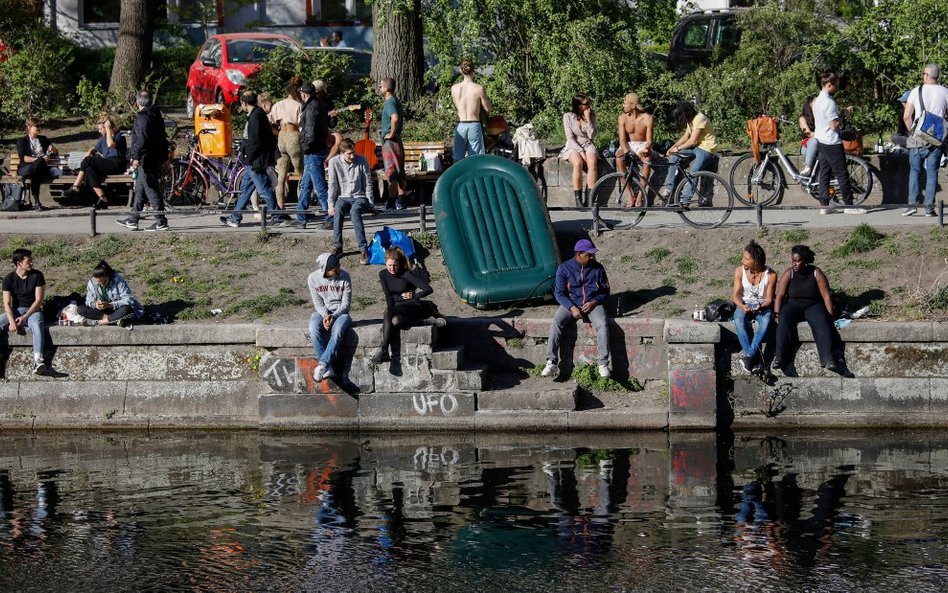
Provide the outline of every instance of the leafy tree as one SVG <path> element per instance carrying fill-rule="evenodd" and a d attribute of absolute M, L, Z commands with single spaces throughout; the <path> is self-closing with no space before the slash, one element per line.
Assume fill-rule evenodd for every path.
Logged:
<path fill-rule="evenodd" d="M 410 102 L 422 97 L 424 81 L 423 28 L 421 12 L 421 0 L 375 0 L 373 4 L 374 46 L 371 68 L 371 78 L 376 81 L 384 77 L 391 77 L 395 80 L 396 93 L 401 100 Z"/>
<path fill-rule="evenodd" d="M 7 54 L 8 58 L 0 68 L 0 121 L 4 126 L 21 125 L 25 116 L 54 116 L 63 113 L 68 103 L 67 98 L 69 89 L 66 76 L 50 76 L 50 65 L 55 64 L 64 72 L 70 70 L 73 60 L 72 44 L 46 27 L 34 26 L 16 38 L 16 45 Z"/>
<path fill-rule="evenodd" d="M 151 63 L 153 40 L 157 10 L 157 0 L 123 0 L 121 6 L 118 39 L 109 90 L 113 92 L 138 85 L 142 82 Z"/>

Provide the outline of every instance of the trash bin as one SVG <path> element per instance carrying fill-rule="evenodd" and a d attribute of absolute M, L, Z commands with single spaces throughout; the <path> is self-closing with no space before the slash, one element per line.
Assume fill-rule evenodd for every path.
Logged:
<path fill-rule="evenodd" d="M 231 155 L 232 147 L 232 115 L 230 109 L 225 104 L 202 104 L 195 109 L 194 123 L 195 133 L 199 140 L 199 150 L 203 155 L 216 157 L 226 157 Z"/>

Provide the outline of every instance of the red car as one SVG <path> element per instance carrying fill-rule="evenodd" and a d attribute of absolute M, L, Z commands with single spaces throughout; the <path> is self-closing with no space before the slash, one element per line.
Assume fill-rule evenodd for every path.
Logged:
<path fill-rule="evenodd" d="M 238 100 L 239 93 L 247 78 L 258 71 L 272 49 L 283 46 L 299 49 L 298 43 L 288 36 L 280 34 L 250 33 L 217 34 L 207 39 L 190 68 L 186 87 L 187 95 L 187 115 L 193 117 L 195 106 L 200 104 L 223 103 L 229 105 Z"/>

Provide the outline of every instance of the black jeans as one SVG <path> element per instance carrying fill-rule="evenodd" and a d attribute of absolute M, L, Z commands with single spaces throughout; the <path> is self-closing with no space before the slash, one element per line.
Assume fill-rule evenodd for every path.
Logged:
<path fill-rule="evenodd" d="M 84 172 L 89 186 L 97 189 L 101 189 L 101 184 L 105 179 L 107 175 L 112 175 L 124 172 L 126 165 L 125 160 L 120 158 L 105 158 L 97 155 L 85 157 L 80 165 L 80 170 Z"/>
<path fill-rule="evenodd" d="M 833 345 L 835 329 L 831 315 L 827 311 L 823 302 L 805 306 L 793 301 L 787 301 L 780 310 L 776 333 L 776 352 L 775 357 L 785 362 L 798 339 L 797 324 L 805 318 L 812 331 L 817 348 L 821 365 L 824 366 L 833 359 Z"/>
<path fill-rule="evenodd" d="M 105 312 L 93 307 L 90 307 L 83 303 L 77 306 L 77 312 L 87 319 L 98 321 L 101 320 Z M 121 305 L 108 314 L 108 319 L 111 323 L 123 318 L 130 316 L 134 317 L 134 309 L 128 305 Z"/>
<path fill-rule="evenodd" d="M 50 178 L 50 169 L 45 159 L 37 159 L 29 163 L 23 163 L 18 168 L 17 173 L 25 183 L 28 178 L 31 182 L 30 189 L 33 200 L 34 206 L 40 206 L 40 200 L 39 196 L 41 187 L 41 182 Z"/>
<path fill-rule="evenodd" d="M 838 192 L 844 204 L 851 205 L 853 201 L 845 155 L 842 144 L 835 144 L 831 145 L 819 143 L 818 147 L 819 171 L 818 182 L 820 201 L 821 205 L 825 206 L 829 204 L 830 172 L 834 175 L 838 182 Z"/>
<path fill-rule="evenodd" d="M 146 165 L 140 167 L 134 186 L 134 200 L 132 208 L 129 214 L 129 219 L 133 222 L 138 223 L 147 198 L 155 214 L 155 218 L 158 223 L 167 224 L 167 219 L 164 213 L 164 205 L 159 183 L 160 163 L 157 168 Z"/>

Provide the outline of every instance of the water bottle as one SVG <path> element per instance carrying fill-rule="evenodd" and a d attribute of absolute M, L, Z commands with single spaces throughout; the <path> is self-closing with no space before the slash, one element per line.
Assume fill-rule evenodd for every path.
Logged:
<path fill-rule="evenodd" d="M 140 168 L 136 167 L 131 170 L 130 175 L 133 181 L 138 179 L 139 173 L 139 169 Z"/>
<path fill-rule="evenodd" d="M 617 150 L 618 146 L 616 140 L 612 140 L 609 145 L 607 157 L 615 157 Z"/>
<path fill-rule="evenodd" d="M 419 168 L 419 171 L 423 171 L 422 172 L 426 171 L 427 163 L 426 159 L 423 153 L 420 156 L 418 164 Z"/>

